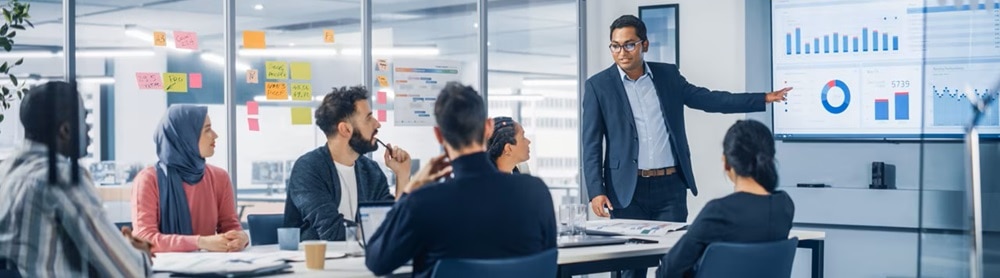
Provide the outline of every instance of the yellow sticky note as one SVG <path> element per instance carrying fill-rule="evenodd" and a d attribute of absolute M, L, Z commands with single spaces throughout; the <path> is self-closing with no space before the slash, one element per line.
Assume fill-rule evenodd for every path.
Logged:
<path fill-rule="evenodd" d="M 267 61 L 265 67 L 266 65 L 266 79 L 288 79 L 288 74 L 287 63 L 278 61 Z"/>
<path fill-rule="evenodd" d="M 154 46 L 166 46 L 166 33 L 161 31 L 155 31 L 154 33 L 153 31 L 154 41 Z"/>
<path fill-rule="evenodd" d="M 265 31 L 243 31 L 243 48 L 248 49 L 262 49 L 266 48 Z"/>
<path fill-rule="evenodd" d="M 291 79 L 298 80 L 311 80 L 311 67 L 309 62 L 290 62 L 291 75 Z"/>
<path fill-rule="evenodd" d="M 383 75 L 378 75 L 377 78 L 378 82 L 381 87 L 389 87 L 389 83 L 387 77 Z"/>
<path fill-rule="evenodd" d="M 307 101 L 312 99 L 312 92 L 310 83 L 292 83 L 291 86 L 292 100 L 302 100 Z"/>
<path fill-rule="evenodd" d="M 288 100 L 288 95 L 287 84 L 284 82 L 265 82 L 265 87 L 266 99 L 271 100 Z"/>
<path fill-rule="evenodd" d="M 163 73 L 164 88 L 166 92 L 182 92 L 184 93 L 188 92 L 188 86 L 187 73 Z"/>
<path fill-rule="evenodd" d="M 334 30 L 330 29 L 325 29 L 323 35 L 324 33 L 324 42 L 327 43 L 334 43 L 335 41 L 334 34 Z"/>
<path fill-rule="evenodd" d="M 312 111 L 310 107 L 292 107 L 291 110 L 292 121 L 292 125 L 308 125 L 312 124 Z"/>

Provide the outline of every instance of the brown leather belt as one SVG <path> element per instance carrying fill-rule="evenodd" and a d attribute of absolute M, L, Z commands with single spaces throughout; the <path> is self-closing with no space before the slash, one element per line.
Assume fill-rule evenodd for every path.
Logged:
<path fill-rule="evenodd" d="M 638 170 L 638 173 L 640 177 L 650 177 L 667 176 L 676 173 L 676 167 L 669 167 L 665 168 L 656 169 L 642 170 Z"/>

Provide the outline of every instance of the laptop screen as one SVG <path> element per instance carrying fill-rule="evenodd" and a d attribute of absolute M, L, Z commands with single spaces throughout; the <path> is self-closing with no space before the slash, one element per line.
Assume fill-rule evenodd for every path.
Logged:
<path fill-rule="evenodd" d="M 390 201 L 385 202 L 366 202 L 360 203 L 358 209 L 360 229 L 363 237 L 363 244 L 366 246 L 375 232 L 385 219 L 388 213 L 391 209 L 394 203 Z"/>

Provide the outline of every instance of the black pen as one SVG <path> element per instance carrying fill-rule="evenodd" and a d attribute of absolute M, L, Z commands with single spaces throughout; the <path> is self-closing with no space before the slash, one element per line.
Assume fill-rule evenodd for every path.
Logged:
<path fill-rule="evenodd" d="M 376 142 L 381 145 L 385 148 L 388 153 L 389 151 L 390 156 L 392 156 L 392 150 L 383 142 L 380 139 L 376 138 Z"/>

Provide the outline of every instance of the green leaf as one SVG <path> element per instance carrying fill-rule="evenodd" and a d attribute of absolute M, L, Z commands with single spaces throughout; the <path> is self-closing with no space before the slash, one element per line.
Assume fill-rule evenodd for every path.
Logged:
<path fill-rule="evenodd" d="M 4 8 L 3 10 L 2 8 L 2 12 L 4 16 L 6 22 L 11 22 L 13 21 L 12 18 L 10 11 L 8 9 Z"/>
<path fill-rule="evenodd" d="M 18 81 L 14 74 L 9 74 L 9 76 L 14 86 L 17 86 L 18 85 Z"/>
<path fill-rule="evenodd" d="M 16 36 L 16 31 L 13 31 L 11 32 L 6 36 L 8 39 L 13 38 Z"/>
<path fill-rule="evenodd" d="M 3 98 L 5 101 L 7 97 L 10 93 L 10 91 L 8 87 L 1 87 L 0 88 L 2 88 L 3 96 L 4 96 Z"/>
<path fill-rule="evenodd" d="M 13 24 L 15 25 L 10 25 L 11 28 L 21 30 L 26 30 L 26 28 L 21 25 L 17 24 Z"/>
<path fill-rule="evenodd" d="M 34 27 L 33 23 L 28 20 L 25 19 L 24 21 L 32 28 L 34 28 Z M 26 17 L 27 19 L 27 16 Z"/>
<path fill-rule="evenodd" d="M 0 121 L 1 123 L 4 119 L 4 115 L 2 114 L 0 114 Z"/>
<path fill-rule="evenodd" d="M 5 36 L 7 34 L 9 27 L 9 26 L 5 24 L 1 27 L 0 28 L 0 36 Z"/>
<path fill-rule="evenodd" d="M 24 59 L 25 58 L 21 58 L 17 60 L 14 65 L 17 66 L 22 64 Z"/>
<path fill-rule="evenodd" d="M 8 66 L 8 62 L 4 62 L 1 66 L 0 64 L 0 73 L 7 74 L 9 70 Z"/>
<path fill-rule="evenodd" d="M 22 88 L 22 89 L 17 91 L 18 100 L 19 99 L 23 99 L 23 96 L 27 89 L 26 88 Z"/>
<path fill-rule="evenodd" d="M 3 47 L 5 51 L 10 52 L 12 48 L 12 46 L 10 42 L 8 41 L 6 42 L 0 43 L 0 47 L 1 45 Z"/>

